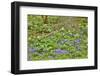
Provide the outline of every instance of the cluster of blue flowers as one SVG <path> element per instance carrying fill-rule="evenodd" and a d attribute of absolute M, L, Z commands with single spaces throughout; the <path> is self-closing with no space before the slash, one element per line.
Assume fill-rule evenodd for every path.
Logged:
<path fill-rule="evenodd" d="M 67 55 L 71 54 L 71 50 L 66 49 L 62 49 L 58 46 L 62 46 L 68 44 L 70 48 L 71 47 L 75 47 L 76 49 L 76 51 L 81 51 L 80 42 L 81 44 L 81 38 L 77 38 L 73 40 L 67 39 L 68 38 L 63 38 L 57 41 L 58 48 L 57 49 L 53 49 L 53 53 L 52 51 L 53 55 L 50 55 L 48 54 L 48 58 L 50 59 L 54 59 L 57 55 Z M 28 50 L 29 52 L 37 55 L 41 57 L 48 53 L 51 53 L 50 52 L 50 50 L 45 50 L 47 51 L 42 50 L 42 52 L 38 52 L 38 49 L 34 48 L 28 48 Z M 77 35 L 75 34 L 70 33 L 72 34 L 67 34 L 67 36 L 71 37 L 71 36 L 75 37 Z M 61 34 L 64 36 L 65 34 L 66 33 Z M 51 38 L 52 38 L 52 37 L 51 36 Z M 45 49 L 45 48 L 44 47 L 44 49 Z M 56 56 L 53 56 L 54 55 Z"/>
<path fill-rule="evenodd" d="M 75 42 L 76 43 L 80 43 L 81 40 L 80 39 L 76 39 Z"/>
<path fill-rule="evenodd" d="M 55 50 L 55 54 L 69 54 L 69 51 L 65 50 L 57 49 Z"/>

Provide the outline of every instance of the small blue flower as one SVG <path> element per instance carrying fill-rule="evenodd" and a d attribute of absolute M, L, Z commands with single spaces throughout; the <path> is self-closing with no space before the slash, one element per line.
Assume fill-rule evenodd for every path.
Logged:
<path fill-rule="evenodd" d="M 76 43 L 80 43 L 81 40 L 80 39 L 76 39 L 75 42 Z"/>
<path fill-rule="evenodd" d="M 28 48 L 28 51 L 33 53 L 36 52 L 36 49 L 32 48 Z"/>
<path fill-rule="evenodd" d="M 57 49 L 55 50 L 55 54 L 69 54 L 69 51 L 65 50 Z"/>

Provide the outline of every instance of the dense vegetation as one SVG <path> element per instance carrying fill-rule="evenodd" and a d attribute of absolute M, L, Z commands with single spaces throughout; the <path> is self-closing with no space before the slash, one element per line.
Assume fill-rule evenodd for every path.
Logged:
<path fill-rule="evenodd" d="M 87 18 L 85 17 L 71 17 L 65 16 L 67 17 L 63 16 L 42 16 L 28 15 L 28 46 L 28 60 L 49 60 L 66 59 L 74 59 L 79 58 L 77 59 L 87 58 L 87 54 L 88 54 L 87 50 L 88 50 L 87 44 L 88 44 L 87 40 L 88 36 L 87 31 Z"/>

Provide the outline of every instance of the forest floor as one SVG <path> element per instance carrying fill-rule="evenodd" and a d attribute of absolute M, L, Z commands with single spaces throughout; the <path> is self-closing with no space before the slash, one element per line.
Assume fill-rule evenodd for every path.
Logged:
<path fill-rule="evenodd" d="M 42 17 L 40 16 L 28 15 L 28 60 L 50 60 L 67 59 L 80 59 L 87 58 L 88 52 L 88 48 L 87 43 L 88 45 L 87 38 L 88 38 L 87 31 L 88 27 L 87 26 L 88 22 L 87 21 L 87 17 L 66 17 L 62 16 L 64 17 L 56 16 L 48 16 L 47 21 L 47 23 L 44 23 Z"/>

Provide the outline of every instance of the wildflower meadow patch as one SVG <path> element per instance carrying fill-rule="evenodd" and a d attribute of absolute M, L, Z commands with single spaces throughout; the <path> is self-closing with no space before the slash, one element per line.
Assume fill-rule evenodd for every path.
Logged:
<path fill-rule="evenodd" d="M 40 15 L 42 16 L 30 15 L 30 13 L 27 17 L 28 27 L 28 44 L 28 60 L 34 61 L 35 60 L 51 60 L 68 59 L 80 59 L 87 58 L 88 56 L 88 39 L 88 32 L 87 34 L 88 28 L 88 24 L 87 17 L 82 17 L 66 16 L 48 16 Z"/>

